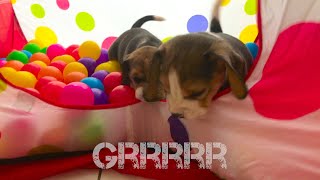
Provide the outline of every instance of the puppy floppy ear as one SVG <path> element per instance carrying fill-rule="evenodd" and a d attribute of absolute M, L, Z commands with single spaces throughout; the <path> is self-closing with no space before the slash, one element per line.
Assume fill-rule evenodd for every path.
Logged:
<path fill-rule="evenodd" d="M 130 77 L 130 61 L 129 56 L 126 56 L 124 59 L 123 63 L 121 64 L 122 76 L 122 84 L 125 85 L 130 86 L 131 82 Z"/>
<path fill-rule="evenodd" d="M 230 47 L 222 46 L 215 50 L 211 48 L 211 49 L 204 54 L 204 56 L 210 60 L 215 61 L 221 61 L 224 63 L 226 70 L 226 76 L 232 92 L 238 99 L 245 99 L 248 93 L 248 90 L 244 80 L 244 74 L 242 73 L 244 66 L 243 62 L 240 55 L 239 55 L 231 49 L 228 48 Z M 234 65 L 236 66 L 237 70 L 235 70 Z"/>

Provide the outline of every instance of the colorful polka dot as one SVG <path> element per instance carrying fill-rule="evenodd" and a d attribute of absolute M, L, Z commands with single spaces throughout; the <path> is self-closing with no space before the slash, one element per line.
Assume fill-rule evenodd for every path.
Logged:
<path fill-rule="evenodd" d="M 245 12 L 249 15 L 255 15 L 257 12 L 257 1 L 255 0 L 247 0 L 247 1 L 244 8 Z"/>
<path fill-rule="evenodd" d="M 43 7 L 39 4 L 35 4 L 31 5 L 31 11 L 33 15 L 37 18 L 43 18 L 45 15 L 45 11 Z"/>
<path fill-rule="evenodd" d="M 1 80 L 0 81 L 0 93 L 1 93 L 6 90 L 7 86 L 7 84 Z"/>
<path fill-rule="evenodd" d="M 102 48 L 109 50 L 109 49 L 113 43 L 115 40 L 116 42 L 117 37 L 114 37 L 112 36 L 107 38 L 103 41 L 102 46 Z"/>
<path fill-rule="evenodd" d="M 208 28 L 208 22 L 207 18 L 202 15 L 196 15 L 192 16 L 189 20 L 187 24 L 187 28 L 190 33 L 199 32 L 205 32 Z"/>
<path fill-rule="evenodd" d="M 256 24 L 253 24 L 248 26 L 244 29 L 243 29 L 241 33 L 240 32 L 240 36 L 239 39 L 244 43 L 254 42 L 258 34 L 258 28 Z"/>
<path fill-rule="evenodd" d="M 65 10 L 69 9 L 69 7 L 70 5 L 68 0 L 56 0 L 56 2 L 59 8 L 63 10 Z"/>
<path fill-rule="evenodd" d="M 230 2 L 232 0 L 222 0 L 221 5 L 223 6 L 227 6 Z"/>
<path fill-rule="evenodd" d="M 92 31 L 94 29 L 95 25 L 95 21 L 94 19 L 89 13 L 85 12 L 81 12 L 77 14 L 76 18 L 76 22 L 79 28 L 84 31 Z"/>
<path fill-rule="evenodd" d="M 167 37 L 162 40 L 163 43 L 165 43 L 174 37 L 171 36 L 169 37 Z"/>
<path fill-rule="evenodd" d="M 44 26 L 41 26 L 37 28 L 35 32 L 35 39 L 36 39 L 42 43 L 45 47 L 47 47 L 53 44 L 56 44 L 58 40 L 57 36 L 56 36 L 55 32 L 48 27 Z"/>

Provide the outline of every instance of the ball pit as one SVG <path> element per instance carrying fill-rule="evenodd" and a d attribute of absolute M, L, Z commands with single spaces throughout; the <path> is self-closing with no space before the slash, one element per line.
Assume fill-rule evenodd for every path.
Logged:
<path fill-rule="evenodd" d="M 125 86 L 121 86 L 122 77 L 121 73 L 120 64 L 114 60 L 109 60 L 107 49 L 101 49 L 94 41 L 87 41 L 79 45 L 74 44 L 69 46 L 65 49 L 61 44 L 53 44 L 48 47 L 39 46 L 36 41 L 31 41 L 20 51 L 14 50 L 7 56 L 8 62 L 6 58 L 0 59 L 0 72 L 7 81 L 14 85 L 27 90 L 33 94 L 41 96 L 47 102 L 59 105 L 76 106 L 84 106 L 101 105 L 131 101 L 135 98 L 134 91 L 129 87 Z"/>

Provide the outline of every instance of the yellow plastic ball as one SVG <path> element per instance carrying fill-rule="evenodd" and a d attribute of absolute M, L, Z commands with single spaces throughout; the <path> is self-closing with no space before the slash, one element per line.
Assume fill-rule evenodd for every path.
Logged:
<path fill-rule="evenodd" d="M 47 64 L 42 61 L 33 61 L 35 62 L 31 62 L 38 65 L 42 68 L 47 67 Z"/>
<path fill-rule="evenodd" d="M 15 73 L 15 77 L 14 77 L 9 80 L 13 85 L 23 88 L 34 88 L 36 83 L 37 83 L 37 79 L 32 73 L 24 71 L 20 71 Z"/>
<path fill-rule="evenodd" d="M 112 60 L 101 64 L 96 67 L 95 72 L 102 70 L 109 72 L 109 73 L 114 72 L 121 72 L 120 63 L 119 65 L 118 61 Z"/>
<path fill-rule="evenodd" d="M 0 73 L 6 80 L 10 82 L 10 78 L 11 79 L 15 77 L 15 73 L 17 72 L 14 68 L 8 67 L 4 67 L 0 68 Z"/>
<path fill-rule="evenodd" d="M 68 74 L 72 73 L 73 72 L 79 72 L 83 73 L 87 78 L 88 74 L 88 71 L 84 65 L 78 62 L 71 62 L 73 63 L 69 63 L 65 68 L 63 72 L 63 73 L 64 78 L 66 78 Z"/>
<path fill-rule="evenodd" d="M 51 62 L 60 61 L 62 61 L 68 64 L 74 62 L 76 62 L 75 58 L 70 55 L 60 55 L 62 56 L 58 56 L 54 58 Z"/>
<path fill-rule="evenodd" d="M 29 43 L 37 44 L 41 49 L 45 47 L 45 46 L 42 42 L 42 41 L 37 39 L 33 39 L 28 42 Z"/>
<path fill-rule="evenodd" d="M 97 60 L 100 56 L 101 52 L 101 49 L 98 44 L 93 41 L 88 41 L 84 42 L 84 43 L 80 45 L 79 50 L 79 56 L 82 58 L 86 58 L 84 57 L 95 59 L 93 60 Z"/>

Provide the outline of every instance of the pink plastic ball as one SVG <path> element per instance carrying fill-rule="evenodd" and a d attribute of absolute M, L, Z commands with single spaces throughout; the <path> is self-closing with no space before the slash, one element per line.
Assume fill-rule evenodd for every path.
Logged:
<path fill-rule="evenodd" d="M 47 50 L 47 54 L 48 56 L 51 60 L 58 56 L 64 55 L 66 52 L 65 48 L 62 45 L 58 44 L 52 44 L 54 45 L 50 45 Z"/>
<path fill-rule="evenodd" d="M 0 60 L 0 68 L 4 66 L 7 62 L 8 61 L 2 60 Z"/>
<path fill-rule="evenodd" d="M 89 86 L 81 82 L 75 82 L 68 84 L 63 90 L 61 96 L 59 100 L 59 103 L 64 105 L 71 106 L 90 106 L 94 105 L 94 95 L 92 91 Z"/>
<path fill-rule="evenodd" d="M 112 90 L 109 96 L 109 99 L 110 103 L 119 103 L 132 102 L 136 100 L 135 95 L 135 91 L 131 87 L 123 85 L 119 85 L 121 86 L 118 86 Z"/>
<path fill-rule="evenodd" d="M 41 96 L 47 101 L 54 104 L 57 104 L 59 99 L 60 99 L 63 90 L 66 85 L 65 83 L 58 81 L 52 81 L 43 87 L 40 91 Z"/>
<path fill-rule="evenodd" d="M 121 85 L 122 80 L 122 76 L 120 72 L 113 72 L 109 74 L 105 77 L 105 78 L 103 83 L 105 87 L 105 91 L 107 94 L 111 94 L 109 93 L 116 87 L 120 85 Z"/>
<path fill-rule="evenodd" d="M 57 81 L 57 79 L 53 77 L 49 76 L 45 76 L 45 77 L 40 78 L 36 84 L 35 87 L 35 89 L 39 91 L 40 92 L 43 87 L 53 81 Z"/>

